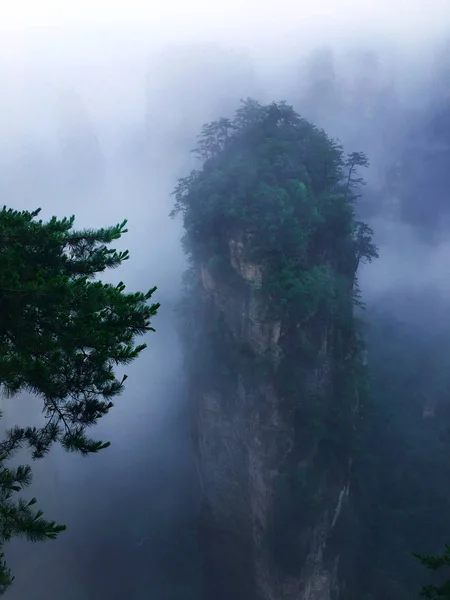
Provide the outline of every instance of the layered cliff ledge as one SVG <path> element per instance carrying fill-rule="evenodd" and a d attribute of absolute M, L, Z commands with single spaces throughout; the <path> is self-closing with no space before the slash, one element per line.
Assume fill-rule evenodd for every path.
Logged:
<path fill-rule="evenodd" d="M 353 309 L 358 300 L 356 274 L 359 262 L 376 256 L 369 228 L 354 219 L 354 204 L 361 181 L 355 169 L 368 163 L 362 153 L 343 155 L 342 147 L 283 103 L 265 106 L 248 99 L 236 112 L 234 120 L 223 119 L 204 126 L 197 150 L 203 166 L 178 183 L 174 213 L 182 212 L 186 234 L 183 242 L 190 261 L 181 313 L 189 383 L 193 433 L 202 493 L 201 535 L 205 564 L 205 600 L 328 600 L 338 597 L 344 583 L 340 571 L 340 558 L 345 550 L 345 513 L 351 477 L 352 455 L 358 409 L 365 383 L 361 341 Z"/>

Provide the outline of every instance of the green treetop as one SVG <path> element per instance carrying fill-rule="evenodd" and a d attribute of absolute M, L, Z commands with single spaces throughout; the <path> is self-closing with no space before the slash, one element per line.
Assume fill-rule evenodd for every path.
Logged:
<path fill-rule="evenodd" d="M 354 152 L 345 156 L 341 145 L 294 111 L 292 107 L 283 102 L 263 106 L 255 100 L 246 99 L 237 110 L 233 119 L 222 118 L 204 126 L 195 151 L 202 163 L 201 168 L 180 179 L 174 192 L 175 204 L 172 216 L 182 213 L 186 234 L 184 240 L 185 250 L 192 260 L 200 261 L 226 254 L 229 235 L 235 229 L 251 233 L 250 253 L 266 267 L 264 285 L 277 307 L 304 319 L 317 313 L 318 306 L 330 298 L 334 305 L 340 281 L 331 282 L 326 264 L 331 264 L 337 273 L 352 278 L 360 262 L 370 261 L 377 256 L 370 227 L 354 219 L 354 204 L 363 181 L 357 170 L 369 164 L 364 153 Z"/>
<path fill-rule="evenodd" d="M 157 314 L 159 304 L 149 303 L 156 287 L 145 293 L 126 293 L 124 284 L 113 285 L 95 281 L 95 276 L 109 268 L 115 268 L 129 258 L 128 251 L 118 252 L 107 246 L 126 232 L 126 221 L 114 227 L 96 230 L 73 231 L 74 217 L 59 219 L 53 217 L 47 223 L 36 219 L 40 211 L 16 211 L 5 207 L 0 212 L 0 385 L 3 393 L 10 396 L 25 390 L 41 397 L 46 424 L 41 427 L 15 427 L 7 432 L 0 446 L 0 547 L 16 536 L 23 536 L 32 541 L 54 539 L 65 527 L 42 518 L 42 512 L 34 510 L 35 500 L 13 499 L 15 494 L 31 483 L 31 470 L 29 466 L 10 468 L 5 464 L 19 448 L 28 447 L 35 459 L 43 457 L 56 441 L 69 451 L 76 451 L 86 455 L 107 447 L 110 443 L 91 439 L 86 434 L 86 428 L 93 425 L 113 406 L 112 399 L 122 392 L 126 376 L 118 380 L 114 367 L 131 363 L 147 345 L 135 343 L 136 337 L 153 330 L 150 319 Z M 13 578 L 3 560 L 0 564 L 0 594 L 7 589 Z"/>

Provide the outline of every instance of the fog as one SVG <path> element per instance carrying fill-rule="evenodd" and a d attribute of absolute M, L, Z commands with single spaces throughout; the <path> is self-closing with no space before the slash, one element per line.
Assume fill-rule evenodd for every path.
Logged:
<path fill-rule="evenodd" d="M 17 579 L 8 594 L 11 600 L 128 598 L 194 598 L 200 584 L 193 531 L 197 498 L 193 460 L 190 453 L 182 362 L 173 316 L 185 264 L 180 244 L 181 224 L 169 218 L 172 190 L 177 179 L 194 165 L 190 152 L 202 123 L 232 112 L 242 97 L 252 96 L 265 102 L 285 99 L 352 150 L 365 150 L 371 161 L 367 189 L 358 209 L 375 229 L 381 258 L 360 272 L 363 295 L 372 302 L 398 289 L 436 288 L 446 296 L 450 291 L 450 245 L 446 223 L 450 214 L 440 188 L 423 190 L 425 214 L 415 211 L 407 193 L 395 195 L 388 173 L 410 142 L 414 127 L 421 128 L 428 113 L 450 98 L 450 61 L 444 52 L 450 11 L 449 0 L 315 2 L 314 9 L 293 1 L 157 2 L 145 12 L 141 3 L 41 1 L 36 3 L 17 1 L 0 9 L 0 126 L 0 188 L 4 204 L 20 209 L 43 208 L 42 217 L 76 215 L 76 227 L 112 226 L 127 217 L 129 231 L 118 246 L 130 249 L 131 259 L 108 277 L 134 290 L 158 286 L 155 298 L 162 306 L 147 340 L 148 348 L 128 370 L 127 388 L 110 414 L 96 427 L 95 436 L 112 441 L 112 447 L 85 460 L 54 448 L 49 457 L 33 465 L 35 476 L 32 488 L 47 516 L 69 525 L 57 541 L 44 544 L 12 543 L 5 552 Z M 35 423 L 39 418 L 40 400 L 21 396 L 4 402 L 3 428 L 18 422 Z M 414 139 L 422 151 L 435 144 L 418 133 Z M 421 182 L 412 166 L 416 184 Z"/>

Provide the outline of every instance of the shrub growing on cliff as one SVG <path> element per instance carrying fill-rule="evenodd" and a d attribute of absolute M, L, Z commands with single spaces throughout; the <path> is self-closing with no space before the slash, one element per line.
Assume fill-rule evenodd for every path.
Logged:
<path fill-rule="evenodd" d="M 159 304 L 148 304 L 156 287 L 145 293 L 125 293 L 125 284 L 112 285 L 92 280 L 95 276 L 109 268 L 116 268 L 129 257 L 128 251 L 118 252 L 106 246 L 126 232 L 126 221 L 114 227 L 96 230 L 72 231 L 74 218 L 60 220 L 54 217 L 46 223 L 34 220 L 39 212 L 15 211 L 4 207 L 0 214 L 0 387 L 8 396 L 26 390 L 42 398 L 46 424 L 42 427 L 13 427 L 0 444 L 0 548 L 14 537 L 23 536 L 32 541 L 54 539 L 65 527 L 42 518 L 42 512 L 34 510 L 36 500 L 12 499 L 15 494 L 31 483 L 31 470 L 29 466 L 7 467 L 6 462 L 19 448 L 28 447 L 35 459 L 43 457 L 56 441 L 66 449 L 87 455 L 106 448 L 110 442 L 95 441 L 86 436 L 86 428 L 95 424 L 113 406 L 112 399 L 122 392 L 126 376 L 116 379 L 114 367 L 131 363 L 147 345 L 135 345 L 135 339 L 152 329 L 150 319 L 156 315 Z M 11 573 L 4 562 L 0 560 L 0 593 L 5 592 L 12 580 Z"/>

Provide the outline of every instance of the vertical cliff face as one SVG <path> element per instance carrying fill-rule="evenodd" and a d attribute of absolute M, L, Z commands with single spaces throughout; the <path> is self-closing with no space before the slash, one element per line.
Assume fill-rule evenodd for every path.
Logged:
<path fill-rule="evenodd" d="M 203 499 L 201 530 L 205 561 L 205 598 L 254 600 L 330 600 L 340 595 L 339 557 L 343 549 L 339 524 L 349 494 L 352 444 L 363 373 L 360 341 L 353 316 L 355 275 L 359 259 L 375 256 L 368 227 L 353 222 L 354 187 L 361 181 L 353 176 L 357 164 L 365 164 L 364 156 L 354 154 L 344 159 L 340 148 L 283 104 L 264 107 L 249 100 L 237 111 L 235 121 L 222 120 L 205 127 L 200 145 L 204 168 L 181 181 L 176 191 L 176 210 L 183 212 L 186 230 L 185 246 L 191 261 L 182 316 L 191 399 L 193 432 Z"/>

